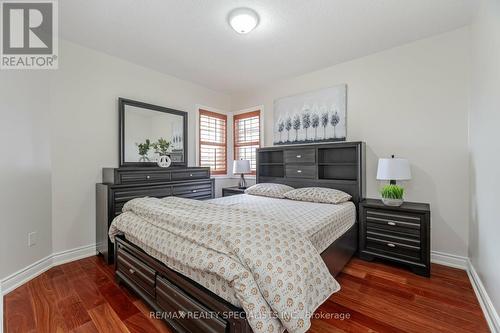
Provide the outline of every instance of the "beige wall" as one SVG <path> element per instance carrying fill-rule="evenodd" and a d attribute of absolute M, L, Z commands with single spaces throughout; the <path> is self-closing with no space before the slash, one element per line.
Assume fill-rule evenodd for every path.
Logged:
<path fill-rule="evenodd" d="M 468 187 L 467 122 L 469 83 L 469 28 L 454 31 L 399 47 L 301 76 L 278 82 L 271 82 L 265 87 L 243 94 L 232 96 L 231 109 L 235 110 L 263 104 L 265 112 L 265 146 L 272 146 L 273 116 L 273 99 L 343 83 L 348 84 L 348 140 L 361 140 L 367 142 L 367 193 L 369 197 L 378 197 L 378 184 L 375 179 L 377 159 L 392 154 L 410 159 L 412 167 L 413 180 L 407 184 L 407 200 L 429 202 L 432 210 L 432 250 L 463 256 L 467 256 L 468 228 Z"/>
<path fill-rule="evenodd" d="M 500 176 L 498 175 L 500 162 L 500 27 L 500 2 L 495 0 L 481 1 L 481 6 L 477 20 L 472 27 L 472 31 L 474 43 L 472 47 L 473 52 L 472 83 L 470 122 L 470 202 L 471 210 L 470 219 L 469 254 L 471 261 L 484 285 L 497 311 L 496 317 L 497 325 L 500 324 L 498 313 L 500 309 L 500 271 L 499 267 L 500 243 L 500 224 L 498 211 L 499 201 Z M 500 332 L 500 327 L 495 328 Z"/>

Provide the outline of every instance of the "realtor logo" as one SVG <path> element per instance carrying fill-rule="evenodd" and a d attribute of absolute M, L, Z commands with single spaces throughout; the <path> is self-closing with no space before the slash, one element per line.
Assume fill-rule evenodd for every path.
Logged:
<path fill-rule="evenodd" d="M 11 1 L 5 0 L 0 2 L 1 12 L 0 16 L 2 20 L 1 29 L 1 56 L 0 69 L 57 69 L 58 63 L 58 58 L 57 53 L 58 49 L 57 12 L 57 2 L 53 0 L 38 1 L 34 0 L 28 2 L 20 1 Z"/>

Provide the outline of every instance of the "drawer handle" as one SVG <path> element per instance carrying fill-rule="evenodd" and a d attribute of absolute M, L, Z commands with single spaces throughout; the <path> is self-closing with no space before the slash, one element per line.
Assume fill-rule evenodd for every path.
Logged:
<path fill-rule="evenodd" d="M 387 243 L 387 247 L 388 246 L 392 248 L 395 248 L 397 246 L 395 244 L 391 243 Z"/>
<path fill-rule="evenodd" d="M 302 173 L 302 170 L 297 170 L 297 173 Z"/>
<path fill-rule="evenodd" d="M 197 190 L 192 190 L 192 193 L 197 193 Z"/>
<path fill-rule="evenodd" d="M 146 178 L 149 179 L 152 177 L 148 175 L 147 174 Z"/>
<path fill-rule="evenodd" d="M 395 222 L 389 221 L 386 223 L 391 226 L 396 226 L 397 224 Z"/>
<path fill-rule="evenodd" d="M 130 274 L 134 274 L 135 272 L 135 270 L 131 269 L 129 269 Z"/>
<path fill-rule="evenodd" d="M 188 175 L 191 177 L 193 177 L 193 174 L 191 173 Z"/>
<path fill-rule="evenodd" d="M 301 158 L 303 156 L 299 155 L 296 155 L 296 158 Z"/>

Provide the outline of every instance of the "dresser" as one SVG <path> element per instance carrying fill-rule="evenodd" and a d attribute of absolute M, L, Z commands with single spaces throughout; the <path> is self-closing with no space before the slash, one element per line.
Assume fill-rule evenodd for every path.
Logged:
<path fill-rule="evenodd" d="M 237 186 L 233 187 L 230 187 L 222 188 L 222 196 L 224 197 L 236 195 L 243 194 L 245 193 L 245 189 L 242 189 Z"/>
<path fill-rule="evenodd" d="M 201 167 L 160 168 L 156 167 L 124 167 L 122 168 L 104 168 L 102 172 L 103 183 L 96 184 L 96 233 L 97 251 L 102 254 L 108 264 L 113 262 L 113 245 L 110 241 L 108 235 L 109 226 L 114 218 L 120 214 L 125 203 L 131 199 L 148 196 L 161 198 L 169 196 L 175 196 L 200 200 L 214 198 L 214 180 L 210 178 L 210 169 Z"/>
<path fill-rule="evenodd" d="M 359 257 L 368 261 L 376 258 L 391 261 L 409 267 L 414 273 L 425 276 L 430 276 L 430 204 L 407 202 L 398 207 L 385 206 L 381 200 L 366 199 L 360 202 L 359 211 L 360 226 L 359 231 Z"/>

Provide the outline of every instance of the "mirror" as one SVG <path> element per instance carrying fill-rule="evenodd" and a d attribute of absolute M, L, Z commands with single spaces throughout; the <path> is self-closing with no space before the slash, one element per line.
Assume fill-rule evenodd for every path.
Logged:
<path fill-rule="evenodd" d="M 172 166 L 186 166 L 187 146 L 187 112 L 167 108 L 135 101 L 121 98 L 119 99 L 120 145 L 120 167 L 131 166 L 157 166 L 156 162 L 161 154 L 169 156 L 172 161 Z"/>

